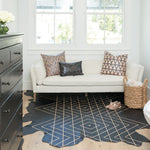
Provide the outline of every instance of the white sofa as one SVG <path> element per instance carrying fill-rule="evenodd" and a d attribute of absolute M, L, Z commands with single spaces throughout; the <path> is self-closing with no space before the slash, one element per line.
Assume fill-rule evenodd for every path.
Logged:
<path fill-rule="evenodd" d="M 82 93 L 97 92 L 123 92 L 124 90 L 123 80 L 123 76 L 105 75 L 101 75 L 100 72 L 102 65 L 103 60 L 84 60 L 82 63 L 82 67 L 84 75 L 76 76 L 70 76 L 62 77 L 58 75 L 56 76 L 46 77 L 46 73 L 44 65 L 42 61 L 43 60 L 41 60 L 31 66 L 31 74 L 32 82 L 34 97 L 34 101 L 36 101 L 36 93 L 77 93 L 84 92 Z M 127 76 L 129 79 L 133 79 L 138 81 L 142 81 L 143 71 L 144 73 L 144 67 L 140 65 L 128 63 L 127 66 Z M 71 61 L 66 61 L 69 62 Z"/>

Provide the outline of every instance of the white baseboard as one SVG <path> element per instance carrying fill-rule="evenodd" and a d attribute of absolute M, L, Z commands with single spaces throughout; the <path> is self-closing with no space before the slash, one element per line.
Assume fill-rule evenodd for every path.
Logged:
<path fill-rule="evenodd" d="M 32 83 L 30 81 L 26 82 L 28 81 L 24 81 L 23 84 L 23 90 L 32 90 Z"/>

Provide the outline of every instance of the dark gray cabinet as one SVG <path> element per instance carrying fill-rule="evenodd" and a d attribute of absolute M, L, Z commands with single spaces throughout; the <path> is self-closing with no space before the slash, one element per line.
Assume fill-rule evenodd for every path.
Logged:
<path fill-rule="evenodd" d="M 22 47 L 23 49 L 22 40 L 22 34 L 13 34 L 9 35 L 0 35 L 0 150 L 21 150 L 22 145 L 23 141 L 22 122 L 22 71 L 23 73 L 22 64 Z"/>

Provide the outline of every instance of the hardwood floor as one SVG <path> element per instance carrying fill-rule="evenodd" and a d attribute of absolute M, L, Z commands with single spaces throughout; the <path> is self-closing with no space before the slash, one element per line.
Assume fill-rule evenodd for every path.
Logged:
<path fill-rule="evenodd" d="M 150 143 L 143 143 L 142 146 L 138 147 L 133 146 L 122 142 L 117 143 L 101 142 L 97 142 L 90 139 L 86 138 L 80 143 L 71 147 L 58 148 L 48 145 L 50 144 L 44 143 L 42 142 L 43 132 L 39 131 L 38 132 L 28 135 L 24 136 L 24 139 L 23 150 L 111 150 L 109 149 L 114 150 L 150 150 Z M 23 112 L 24 116 L 27 112 L 28 113 L 27 109 L 26 109 L 29 103 L 28 99 L 33 97 L 31 97 L 24 95 L 23 98 Z M 144 130 L 139 130 L 137 131 L 138 133 L 143 135 L 149 139 L 150 139 L 150 129 L 142 129 Z M 28 124 L 30 124 L 30 122 L 26 122 L 28 123 L 24 123 L 24 126 Z M 150 100 L 150 92 L 148 92 L 149 98 Z"/>

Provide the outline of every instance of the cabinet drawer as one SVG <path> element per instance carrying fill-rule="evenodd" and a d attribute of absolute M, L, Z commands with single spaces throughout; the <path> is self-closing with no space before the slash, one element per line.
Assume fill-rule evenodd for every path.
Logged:
<path fill-rule="evenodd" d="M 10 150 L 18 150 L 19 146 L 21 146 L 22 142 L 21 142 L 23 139 L 23 135 L 22 128 L 20 128 L 19 131 L 18 131 L 16 136 L 15 137 L 14 141 L 13 142 Z"/>
<path fill-rule="evenodd" d="M 22 58 L 22 49 L 23 45 L 21 44 L 16 45 L 11 47 L 12 48 L 11 53 L 11 63 L 14 62 L 15 62 Z"/>
<path fill-rule="evenodd" d="M 10 64 L 10 53 L 8 49 L 10 48 L 5 48 L 7 49 L 0 50 L 0 73 L 4 71 L 6 67 L 7 68 Z"/>
<path fill-rule="evenodd" d="M 20 107 L 14 118 L 12 122 L 3 136 L 2 135 L 1 142 L 1 150 L 9 150 L 17 133 L 20 128 L 21 128 L 22 124 L 22 106 L 20 106 Z"/>
<path fill-rule="evenodd" d="M 22 64 L 17 65 L 15 68 L 12 69 L 8 72 L 2 77 L 1 78 L 1 96 L 0 94 L 1 99 L 2 99 L 7 96 L 9 92 L 12 88 L 22 77 Z"/>
<path fill-rule="evenodd" d="M 9 123 L 16 111 L 18 107 L 22 102 L 22 83 L 18 83 L 20 84 L 14 89 L 15 91 L 13 95 L 9 98 L 1 108 L 1 122 L 0 135 L 2 135 Z"/>

